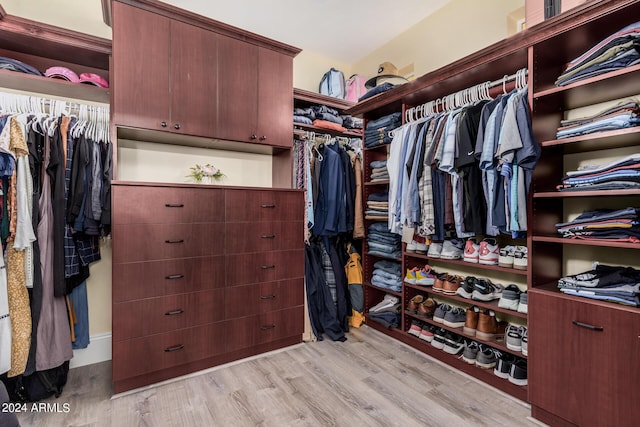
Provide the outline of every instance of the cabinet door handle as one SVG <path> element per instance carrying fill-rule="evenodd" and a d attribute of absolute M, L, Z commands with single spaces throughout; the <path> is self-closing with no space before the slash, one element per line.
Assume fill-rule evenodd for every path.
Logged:
<path fill-rule="evenodd" d="M 257 139 L 257 135 L 253 134 L 250 136 L 251 141 L 252 140 L 253 140 Z"/>
<path fill-rule="evenodd" d="M 172 275 L 169 275 L 165 276 L 165 279 L 171 280 L 184 278 L 185 277 L 184 274 L 176 274 Z"/>
<path fill-rule="evenodd" d="M 267 140 L 267 136 L 264 135 L 259 138 L 262 142 L 263 141 Z"/>
<path fill-rule="evenodd" d="M 260 238 L 265 239 L 272 239 L 276 237 L 276 236 L 272 234 L 273 235 L 261 235 Z"/>
<path fill-rule="evenodd" d="M 163 122 L 165 121 L 161 122 L 161 126 L 163 127 L 167 127 L 167 122 Z"/>
<path fill-rule="evenodd" d="M 578 320 L 572 320 L 572 323 L 577 326 L 580 327 L 594 331 L 600 332 L 604 332 L 604 327 L 600 326 L 596 326 L 577 321 Z"/>
<path fill-rule="evenodd" d="M 184 310 L 182 309 L 179 309 L 175 310 L 169 311 L 165 313 L 165 316 L 172 316 L 182 314 L 184 313 Z"/>
<path fill-rule="evenodd" d="M 275 265 L 262 265 L 261 268 L 262 269 L 266 270 L 267 269 L 274 269 L 275 267 Z"/>
<path fill-rule="evenodd" d="M 165 207 L 172 208 L 183 208 L 184 206 L 184 204 L 172 204 L 169 203 L 165 204 Z"/>
<path fill-rule="evenodd" d="M 182 239 L 178 239 L 180 240 L 165 240 L 165 243 L 174 244 L 178 243 L 182 243 L 185 241 Z"/>
<path fill-rule="evenodd" d="M 173 352 L 184 349 L 184 345 L 180 344 L 181 345 L 178 345 L 170 347 L 164 349 L 165 352 Z"/>
<path fill-rule="evenodd" d="M 262 203 L 261 208 L 265 208 L 272 209 L 276 207 L 276 205 L 274 204 L 263 204 Z"/>
<path fill-rule="evenodd" d="M 271 295 L 262 295 L 260 298 L 263 300 L 271 299 L 275 299 L 276 297 L 277 296 L 273 294 Z"/>
<path fill-rule="evenodd" d="M 179 123 L 175 123 L 177 124 L 174 124 L 174 128 L 176 129 L 180 129 L 180 127 L 181 127 Z"/>
<path fill-rule="evenodd" d="M 267 325 L 261 326 L 261 330 L 265 331 L 266 330 L 274 329 L 277 326 L 274 324 L 270 325 Z"/>

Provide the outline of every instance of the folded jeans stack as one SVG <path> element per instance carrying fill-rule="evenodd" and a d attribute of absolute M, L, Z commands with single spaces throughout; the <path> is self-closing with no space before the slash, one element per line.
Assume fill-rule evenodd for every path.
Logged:
<path fill-rule="evenodd" d="M 388 132 L 400 126 L 402 120 L 401 113 L 396 112 L 368 122 L 364 134 L 364 141 L 365 147 L 369 148 L 385 144 L 391 144 L 391 138 Z"/>
<path fill-rule="evenodd" d="M 576 171 L 569 171 L 563 179 L 562 184 L 557 187 L 560 191 L 608 190 L 627 189 L 633 189 L 640 188 L 640 154 L 632 154 L 621 159 L 602 165 L 587 165 Z"/>
<path fill-rule="evenodd" d="M 387 167 L 387 160 L 378 160 L 370 163 L 371 171 L 370 181 L 375 182 L 389 180 L 389 175 Z"/>
<path fill-rule="evenodd" d="M 368 248 L 368 254 L 375 255 L 382 257 L 395 259 L 401 257 L 401 236 L 390 232 L 386 222 L 376 222 L 369 226 L 367 238 Z"/>
<path fill-rule="evenodd" d="M 612 130 L 616 130 L 636 126 L 640 124 L 640 107 L 637 100 L 633 99 L 628 99 L 616 105 L 591 116 L 576 119 L 566 120 L 562 120 L 557 132 L 557 138 L 561 139 Z"/>
<path fill-rule="evenodd" d="M 372 285 L 385 289 L 388 289 L 396 292 L 400 292 L 402 287 L 402 274 L 401 265 L 399 262 L 387 260 L 380 260 L 375 263 L 371 281 Z"/>
<path fill-rule="evenodd" d="M 592 270 L 575 275 L 571 275 L 560 278 L 558 282 L 558 287 L 563 293 L 576 296 L 634 306 L 640 306 L 640 271 L 630 267 L 625 267 L 611 266 L 595 263 Z"/>
<path fill-rule="evenodd" d="M 640 208 L 629 207 L 617 210 L 607 209 L 603 209 L 592 211 L 586 211 L 570 222 L 556 224 L 557 231 L 565 238 L 589 240 L 604 240 L 622 242 L 640 243 L 640 224 L 638 214 Z"/>

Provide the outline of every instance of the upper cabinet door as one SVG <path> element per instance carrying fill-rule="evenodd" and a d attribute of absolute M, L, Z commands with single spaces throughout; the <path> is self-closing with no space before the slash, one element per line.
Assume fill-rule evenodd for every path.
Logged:
<path fill-rule="evenodd" d="M 171 117 L 170 130 L 180 133 L 201 136 L 214 136 L 216 126 L 217 84 L 217 43 L 218 35 L 211 31 L 177 21 L 171 21 L 171 56 L 170 60 L 171 80 Z"/>
<path fill-rule="evenodd" d="M 258 114 L 258 47 L 254 45 L 228 37 L 220 35 L 218 39 L 218 55 L 220 59 L 218 63 L 218 112 L 217 129 L 214 135 L 220 139 L 247 142 L 258 142 L 257 118 Z"/>
<path fill-rule="evenodd" d="M 259 101 L 258 116 L 258 138 L 261 143 L 270 145 L 288 147 L 292 147 L 293 77 L 293 58 L 284 54 L 265 48 L 259 48 L 258 97 Z"/>
<path fill-rule="evenodd" d="M 170 20 L 165 17 L 117 2 L 113 2 L 113 87 L 114 121 L 116 125 L 163 130 L 170 123 L 169 74 Z"/>

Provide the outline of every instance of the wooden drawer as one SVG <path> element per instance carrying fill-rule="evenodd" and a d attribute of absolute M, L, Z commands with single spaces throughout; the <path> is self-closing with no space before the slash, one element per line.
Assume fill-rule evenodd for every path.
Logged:
<path fill-rule="evenodd" d="M 194 222 L 217 222 L 224 221 L 224 189 L 165 187 L 113 185 L 112 190 L 113 215 L 112 224 L 124 224 Z"/>
<path fill-rule="evenodd" d="M 253 315 L 299 306 L 304 304 L 304 278 L 299 278 L 284 281 L 270 282 L 233 287 L 227 288 L 225 292 L 225 318 L 228 319 Z"/>
<path fill-rule="evenodd" d="M 539 407 L 577 425 L 605 425 L 626 426 L 636 425 L 640 415 L 640 406 L 636 404 L 640 398 L 640 367 L 637 362 L 640 358 L 640 313 L 637 309 L 589 300 L 580 300 L 555 293 L 532 290 L 529 297 L 529 330 L 528 337 L 529 359 L 529 398 L 534 407 Z"/>
<path fill-rule="evenodd" d="M 226 223 L 226 253 L 230 254 L 259 252 L 294 249 L 304 249 L 303 222 L 258 222 L 254 223 Z"/>
<path fill-rule="evenodd" d="M 304 276 L 304 250 L 291 250 L 289 251 L 279 251 L 259 253 L 255 253 L 248 256 L 243 254 L 229 255 L 226 258 L 227 286 L 233 286 L 274 281 L 302 277 Z"/>
<path fill-rule="evenodd" d="M 113 304 L 113 340 L 118 341 L 166 332 L 178 329 L 182 329 L 220 321 L 224 319 L 224 288 L 214 290 L 187 294 L 174 295 Z"/>
<path fill-rule="evenodd" d="M 216 323 L 139 338 L 122 341 L 114 341 L 112 345 L 113 351 L 112 371 L 113 381 L 117 381 L 191 362 L 225 353 L 225 322 Z"/>
<path fill-rule="evenodd" d="M 194 292 L 224 287 L 225 275 L 225 257 L 221 255 L 212 257 L 185 258 L 170 260 L 114 264 L 112 271 L 113 302 L 116 303 L 145 298 Z"/>
<path fill-rule="evenodd" d="M 304 215 L 304 206 L 303 193 L 296 191 L 258 190 L 226 190 L 226 221 L 231 222 L 292 221 L 303 221 Z"/>
<path fill-rule="evenodd" d="M 227 338 L 226 347 L 229 352 L 285 338 L 299 335 L 301 337 L 304 327 L 303 314 L 304 310 L 303 306 L 298 306 L 293 308 L 265 313 L 253 316 L 226 321 L 227 329 Z"/>
<path fill-rule="evenodd" d="M 187 224 L 182 223 L 178 224 L 130 224 L 116 225 L 112 226 L 113 244 L 113 263 L 131 262 L 218 255 L 224 253 L 225 232 L 224 223 L 207 223 Z"/>

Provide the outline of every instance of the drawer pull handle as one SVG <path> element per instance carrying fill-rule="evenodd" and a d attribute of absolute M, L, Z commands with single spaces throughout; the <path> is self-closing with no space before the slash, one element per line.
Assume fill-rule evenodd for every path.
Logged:
<path fill-rule="evenodd" d="M 261 268 L 262 269 L 266 270 L 267 269 L 274 269 L 275 267 L 275 265 L 262 265 Z"/>
<path fill-rule="evenodd" d="M 175 275 L 171 275 L 165 276 L 165 279 L 171 280 L 184 278 L 185 277 L 184 274 L 173 274 Z"/>
<path fill-rule="evenodd" d="M 260 238 L 265 239 L 272 239 L 276 237 L 275 235 L 261 235 Z"/>
<path fill-rule="evenodd" d="M 272 299 L 276 298 L 276 295 L 274 294 L 270 295 L 264 295 L 260 297 L 263 300 Z"/>
<path fill-rule="evenodd" d="M 184 204 L 172 204 L 169 203 L 165 204 L 165 207 L 172 208 L 183 208 L 184 206 Z"/>
<path fill-rule="evenodd" d="M 261 330 L 265 331 L 266 330 L 275 329 L 276 325 L 274 324 L 270 325 L 261 326 Z"/>
<path fill-rule="evenodd" d="M 600 326 L 596 326 L 573 320 L 572 323 L 577 326 L 580 327 L 591 330 L 599 332 L 603 332 L 604 331 L 604 327 Z"/>
<path fill-rule="evenodd" d="M 184 310 L 182 309 L 177 309 L 179 310 L 174 310 L 166 312 L 165 315 L 165 316 L 169 316 L 178 315 L 184 313 Z"/>
<path fill-rule="evenodd" d="M 165 240 L 165 243 L 171 244 L 184 243 L 184 240 L 182 239 L 178 239 L 180 240 Z"/>
<path fill-rule="evenodd" d="M 165 352 L 173 352 L 178 351 L 184 349 L 184 345 L 180 344 L 181 345 L 178 345 L 170 347 L 164 349 Z"/>
<path fill-rule="evenodd" d="M 274 204 L 265 204 L 261 205 L 261 208 L 274 208 L 277 206 Z"/>

